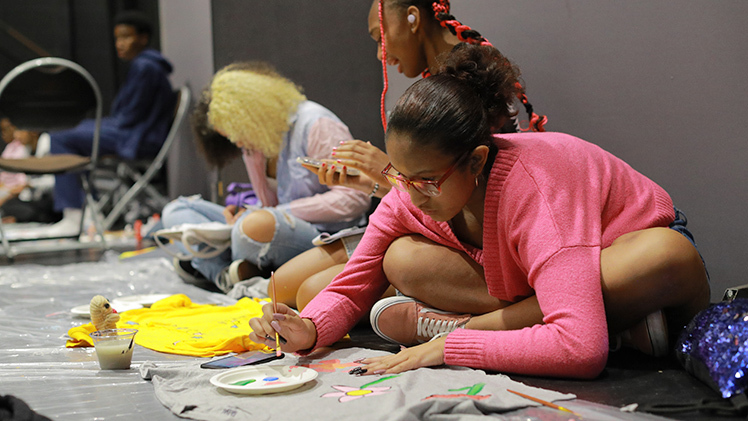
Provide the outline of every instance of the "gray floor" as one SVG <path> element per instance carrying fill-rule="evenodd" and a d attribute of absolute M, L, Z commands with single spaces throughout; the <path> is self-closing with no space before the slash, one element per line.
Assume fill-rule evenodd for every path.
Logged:
<path fill-rule="evenodd" d="M 535 386 L 575 394 L 582 400 L 614 407 L 621 407 L 636 403 L 641 408 L 649 408 L 660 405 L 696 403 L 708 400 L 722 401 L 718 394 L 683 370 L 674 358 L 653 358 L 631 351 L 622 350 L 611 354 L 606 368 L 600 377 L 592 381 L 568 380 L 511 375 L 513 379 Z M 32 265 L 57 266 L 82 262 L 96 262 L 105 259 L 112 259 L 119 252 L 130 251 L 131 247 L 124 246 L 112 251 L 91 250 L 18 256 L 12 261 L 0 257 L 0 273 L 4 267 L 19 265 Z M 368 326 L 363 325 L 356 328 L 351 334 L 352 340 L 361 346 L 396 352 L 398 347 L 385 342 L 378 338 Z M 691 420 L 710 420 L 714 419 L 737 420 L 746 418 L 733 415 L 727 415 L 717 412 L 692 411 L 661 415 L 672 419 Z M 166 256 L 162 251 L 155 251 L 156 256 L 160 253 Z"/>

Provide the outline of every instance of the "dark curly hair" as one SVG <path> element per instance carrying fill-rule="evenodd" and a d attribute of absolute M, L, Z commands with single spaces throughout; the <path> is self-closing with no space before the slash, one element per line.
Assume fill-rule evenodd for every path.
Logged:
<path fill-rule="evenodd" d="M 241 150 L 227 138 L 223 136 L 212 128 L 208 121 L 208 114 L 210 103 L 210 90 L 209 87 L 203 90 L 197 102 L 191 115 L 191 124 L 198 150 L 211 168 L 216 168 L 221 169 L 230 162 L 241 155 Z"/>
<path fill-rule="evenodd" d="M 407 135 L 412 142 L 423 147 L 435 147 L 443 153 L 460 157 L 481 145 L 487 145 L 491 151 L 490 159 L 494 157 L 497 149 L 492 140 L 492 133 L 512 114 L 507 105 L 517 94 L 520 70 L 493 47 L 461 43 L 446 57 L 437 74 L 414 83 L 400 98 L 392 111 L 387 131 L 388 136 L 391 132 Z"/>

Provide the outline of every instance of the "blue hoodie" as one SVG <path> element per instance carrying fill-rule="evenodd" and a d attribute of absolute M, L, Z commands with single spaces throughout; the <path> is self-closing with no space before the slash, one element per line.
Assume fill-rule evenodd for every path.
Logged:
<path fill-rule="evenodd" d="M 131 61 L 125 82 L 118 92 L 113 102 L 110 115 L 102 120 L 102 129 L 106 126 L 107 131 L 117 132 L 117 152 L 119 156 L 129 159 L 152 156 L 156 154 L 163 143 L 170 127 L 173 117 L 176 97 L 168 77 L 174 67 L 156 50 L 146 48 Z"/>

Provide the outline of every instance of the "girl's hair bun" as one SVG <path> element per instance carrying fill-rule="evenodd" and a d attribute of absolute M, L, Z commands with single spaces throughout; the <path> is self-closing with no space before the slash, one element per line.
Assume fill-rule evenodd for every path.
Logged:
<path fill-rule="evenodd" d="M 509 106 L 521 91 L 521 87 L 519 83 L 520 71 L 518 67 L 512 63 L 494 47 L 462 43 L 456 46 L 445 58 L 440 67 L 438 74 L 449 75 L 463 82 L 479 96 L 490 119 L 512 116 Z"/>

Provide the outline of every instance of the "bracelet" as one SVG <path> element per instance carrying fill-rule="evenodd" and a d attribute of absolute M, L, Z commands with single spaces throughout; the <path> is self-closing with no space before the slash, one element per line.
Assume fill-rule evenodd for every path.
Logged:
<path fill-rule="evenodd" d="M 375 182 L 373 189 L 371 192 L 368 196 L 369 198 L 373 198 L 376 194 L 379 188 L 379 184 Z"/>

